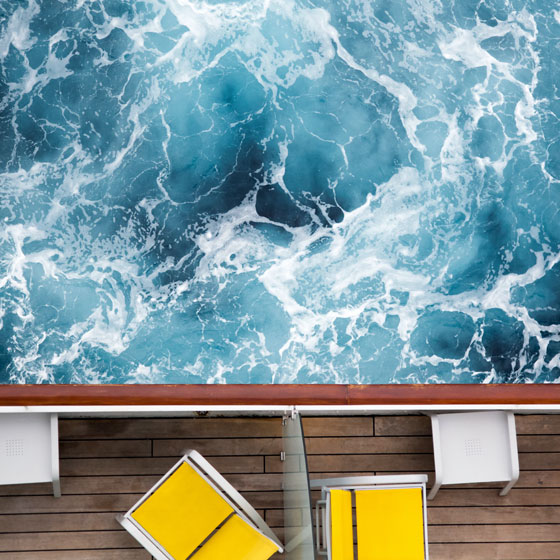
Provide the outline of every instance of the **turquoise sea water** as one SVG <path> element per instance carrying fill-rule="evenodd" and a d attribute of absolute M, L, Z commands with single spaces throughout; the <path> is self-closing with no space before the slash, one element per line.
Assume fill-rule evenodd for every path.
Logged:
<path fill-rule="evenodd" d="M 233 383 L 350 382 L 543 382 L 560 380 L 560 7 L 556 0 L 256 0 L 219 2 L 214 0 L 0 0 L 0 383 L 135 382 Z"/>

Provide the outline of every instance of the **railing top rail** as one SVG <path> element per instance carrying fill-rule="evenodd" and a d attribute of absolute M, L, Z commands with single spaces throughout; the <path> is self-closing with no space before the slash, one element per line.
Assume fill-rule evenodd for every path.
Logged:
<path fill-rule="evenodd" d="M 411 385 L 402 384 L 380 385 L 295 384 L 287 385 L 232 384 L 222 385 L 150 385 L 144 384 L 110 385 L 62 385 L 58 384 L 24 385 L 0 385 L 0 406 L 233 406 L 237 405 L 262 406 L 368 406 L 479 405 L 560 405 L 560 384 L 433 384 Z"/>

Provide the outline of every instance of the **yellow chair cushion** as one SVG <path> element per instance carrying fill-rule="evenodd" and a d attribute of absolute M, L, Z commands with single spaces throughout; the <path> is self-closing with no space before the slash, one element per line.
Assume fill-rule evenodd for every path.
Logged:
<path fill-rule="evenodd" d="M 237 515 L 232 515 L 193 556 L 191 560 L 266 560 L 279 550 L 274 543 Z"/>
<path fill-rule="evenodd" d="M 222 496 L 187 463 L 182 463 L 155 491 L 152 495 L 139 506 L 131 515 L 138 524 L 176 560 L 185 560 L 200 544 L 218 526 L 233 512 L 233 508 L 224 500 Z"/>
<path fill-rule="evenodd" d="M 404 488 L 400 489 L 385 489 L 363 490 L 356 491 L 357 540 L 358 546 L 358 559 L 363 560 L 424 560 L 424 533 L 422 492 L 421 488 Z"/>
<path fill-rule="evenodd" d="M 353 560 L 353 536 L 352 513 L 352 499 L 351 490 L 333 489 L 330 493 L 331 540 L 331 560 Z"/>

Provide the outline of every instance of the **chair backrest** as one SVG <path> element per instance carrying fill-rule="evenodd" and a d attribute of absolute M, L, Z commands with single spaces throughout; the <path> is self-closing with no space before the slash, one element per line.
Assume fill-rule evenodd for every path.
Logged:
<path fill-rule="evenodd" d="M 428 558 L 425 485 L 427 476 L 423 475 L 418 476 L 382 477 L 359 477 L 314 481 L 315 488 L 320 482 L 326 507 L 326 517 L 325 521 L 327 553 L 330 560 L 354 560 L 354 540 L 356 543 L 359 560 L 424 560 Z M 356 516 L 356 539 L 354 539 L 353 521 L 353 511 L 354 507 Z"/>
<path fill-rule="evenodd" d="M 442 479 L 442 483 L 446 484 L 506 481 L 518 476 L 519 467 L 514 414 L 509 411 L 475 411 L 462 413 L 435 414 L 431 416 L 435 466 Z"/>
<path fill-rule="evenodd" d="M 118 521 L 156 558 L 164 560 L 183 560 L 188 557 L 194 560 L 216 560 L 222 558 L 241 558 L 248 560 L 265 560 L 275 553 L 282 551 L 282 546 L 260 516 L 224 478 L 196 451 L 189 451 L 168 473 Z"/>

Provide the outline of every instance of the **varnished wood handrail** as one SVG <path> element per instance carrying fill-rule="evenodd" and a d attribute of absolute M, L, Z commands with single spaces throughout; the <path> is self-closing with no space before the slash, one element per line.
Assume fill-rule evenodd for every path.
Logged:
<path fill-rule="evenodd" d="M 59 384 L 15 385 L 0 385 L 0 406 L 131 406 L 150 405 L 154 406 L 179 405 L 203 406 L 208 405 L 258 405 L 263 407 L 277 405 L 329 405 L 333 406 L 356 405 L 488 405 L 560 405 L 560 384 L 435 384 L 413 385 L 398 384 L 384 385 L 337 385 L 333 384 L 315 385 L 308 384 L 262 385 L 255 384 L 199 385 L 63 385 Z"/>

